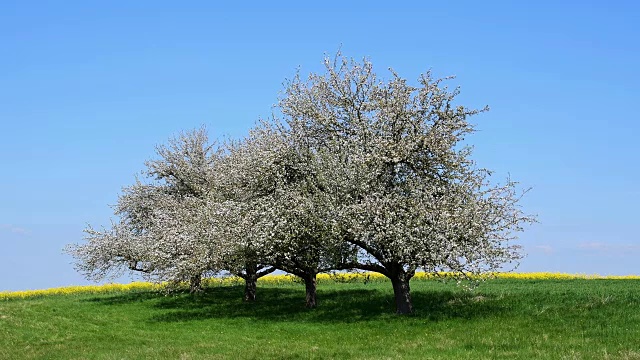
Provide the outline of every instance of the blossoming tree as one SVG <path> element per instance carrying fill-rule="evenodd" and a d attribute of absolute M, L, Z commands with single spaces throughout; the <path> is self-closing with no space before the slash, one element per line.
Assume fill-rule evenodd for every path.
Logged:
<path fill-rule="evenodd" d="M 478 167 L 471 158 L 472 150 L 462 141 L 475 130 L 468 118 L 484 110 L 470 109 L 455 103 L 459 90 L 448 90 L 443 79 L 434 79 L 429 72 L 421 76 L 414 86 L 391 70 L 389 80 L 379 79 L 369 61 L 357 62 L 338 56 L 325 60 L 326 72 L 303 79 L 298 75 L 288 83 L 278 105 L 279 117 L 259 123 L 245 139 L 214 148 L 203 129 L 185 134 L 158 148 L 159 159 L 147 163 L 148 184 L 139 182 L 125 189 L 115 209 L 121 220 L 105 231 L 87 230 L 87 243 L 68 248 L 78 261 L 78 268 L 90 277 L 101 278 L 114 269 L 130 269 L 160 280 L 189 280 L 197 290 L 201 274 L 227 270 L 245 279 L 245 300 L 255 300 L 257 279 L 278 268 L 298 276 L 306 283 L 306 306 L 316 307 L 316 274 L 331 270 L 359 269 L 381 273 L 390 279 L 393 287 L 397 314 L 412 313 L 410 280 L 418 269 L 435 274 L 446 271 L 460 278 L 492 272 L 521 257 L 518 246 L 512 243 L 525 224 L 535 220 L 519 208 L 520 193 L 512 180 L 500 185 L 492 181 L 490 171 Z"/>
<path fill-rule="evenodd" d="M 202 274 L 219 272 L 230 250 L 218 221 L 225 213 L 212 191 L 214 178 L 213 166 L 220 156 L 209 143 L 205 129 L 182 133 L 179 137 L 171 139 L 168 146 L 157 147 L 158 159 L 147 162 L 147 184 L 137 180 L 134 185 L 124 188 L 114 209 L 120 220 L 107 229 L 95 230 L 90 226 L 85 230 L 87 243 L 68 246 L 67 250 L 76 260 L 76 267 L 89 278 L 97 280 L 129 270 L 143 273 L 148 279 L 160 281 L 189 281 L 192 291 L 199 291 Z"/>
<path fill-rule="evenodd" d="M 349 248 L 332 236 L 328 219 L 332 209 L 329 205 L 331 200 L 323 190 L 323 183 L 315 177 L 316 156 L 302 143 L 296 140 L 287 130 L 272 123 L 263 122 L 251 131 L 251 135 L 235 146 L 226 160 L 233 166 L 220 173 L 236 177 L 220 183 L 232 184 L 230 188 L 238 194 L 235 213 L 239 215 L 230 224 L 233 231 L 237 233 L 235 243 L 242 244 L 254 254 L 261 264 L 267 264 L 295 275 L 304 281 L 306 290 L 306 306 L 313 307 L 317 306 L 316 291 L 316 277 L 318 273 L 332 270 L 350 254 Z"/>
<path fill-rule="evenodd" d="M 453 104 L 459 89 L 449 91 L 443 84 L 443 79 L 433 79 L 430 73 L 421 76 L 415 87 L 391 70 L 389 80 L 378 79 L 369 60 L 358 63 L 338 55 L 334 60 L 325 59 L 326 70 L 325 74 L 312 74 L 306 79 L 297 76 L 288 83 L 279 107 L 293 137 L 309 138 L 313 153 L 319 155 L 326 165 L 318 167 L 327 183 L 325 190 L 333 199 L 333 233 L 358 249 L 359 259 L 341 266 L 378 272 L 388 277 L 393 285 L 397 313 L 412 313 L 409 281 L 419 268 L 429 272 L 451 271 L 461 277 L 497 270 L 505 263 L 519 259 L 518 246 L 510 244 L 524 223 L 533 221 L 533 217 L 523 214 L 518 205 L 520 194 L 511 180 L 502 185 L 491 184 L 489 171 L 477 167 L 470 157 L 472 148 L 460 144 L 464 137 L 475 130 L 467 118 L 481 111 Z"/>

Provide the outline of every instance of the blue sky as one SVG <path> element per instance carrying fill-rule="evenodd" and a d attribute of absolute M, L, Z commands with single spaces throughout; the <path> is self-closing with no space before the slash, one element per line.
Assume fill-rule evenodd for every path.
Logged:
<path fill-rule="evenodd" d="M 497 180 L 510 176 L 532 190 L 521 202 L 528 212 L 538 214 L 540 223 L 527 229 L 520 241 L 528 254 L 518 271 L 551 271 L 610 274 L 640 274 L 640 236 L 637 231 L 640 197 L 637 136 L 640 126 L 635 108 L 640 102 L 640 6 L 636 2 L 544 1 L 515 1 L 397 2 L 393 3 L 324 1 L 311 6 L 295 2 L 193 2 L 180 6 L 161 1 L 59 2 L 2 1 L 0 11 L 0 291 L 39 288 L 86 283 L 61 251 L 65 244 L 82 241 L 85 224 L 108 225 L 120 188 L 131 183 L 154 152 L 154 147 L 180 131 L 206 125 L 213 137 L 241 137 L 259 117 L 269 115 L 285 80 L 299 68 L 303 74 L 321 70 L 324 53 L 333 54 L 340 46 L 345 56 L 370 58 L 381 75 L 390 67 L 411 80 L 430 68 L 438 76 L 456 75 L 450 86 L 461 85 L 460 104 L 480 107 L 488 104 L 492 111 L 473 118 L 479 131 L 467 140 L 476 147 L 474 157 L 480 166 L 495 170 Z"/>

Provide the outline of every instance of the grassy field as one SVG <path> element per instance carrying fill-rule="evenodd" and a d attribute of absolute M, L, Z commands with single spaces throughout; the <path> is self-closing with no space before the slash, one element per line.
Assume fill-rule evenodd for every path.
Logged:
<path fill-rule="evenodd" d="M 319 309 L 304 309 L 304 285 L 286 282 L 259 285 L 257 303 L 242 303 L 242 286 L 215 286 L 196 296 L 181 294 L 167 296 L 150 291 L 134 290 L 97 294 L 52 295 L 0 300 L 0 359 L 350 359 L 640 359 L 640 280 L 543 280 L 498 279 L 488 281 L 472 292 L 466 292 L 455 285 L 429 280 L 412 281 L 412 292 L 416 313 L 411 316 L 395 316 L 391 285 L 383 281 L 344 283 L 325 281 L 318 286 Z"/>

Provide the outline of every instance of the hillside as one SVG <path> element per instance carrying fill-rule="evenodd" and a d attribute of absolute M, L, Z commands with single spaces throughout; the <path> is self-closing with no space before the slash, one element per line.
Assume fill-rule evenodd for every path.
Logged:
<path fill-rule="evenodd" d="M 501 279 L 489 280 L 469 293 L 455 285 L 424 279 L 411 281 L 416 313 L 411 316 L 394 316 L 391 284 L 379 279 L 340 282 L 323 279 L 318 288 L 319 308 L 312 310 L 304 308 L 304 286 L 288 281 L 274 281 L 260 284 L 257 303 L 242 303 L 242 287 L 238 285 L 212 285 L 202 294 L 193 296 L 183 293 L 168 295 L 141 288 L 100 293 L 72 292 L 68 294 L 9 298 L 0 301 L 0 359 L 206 359 L 299 358 L 376 359 L 380 358 L 463 359 L 515 358 L 640 359 L 640 280 L 634 279 Z"/>

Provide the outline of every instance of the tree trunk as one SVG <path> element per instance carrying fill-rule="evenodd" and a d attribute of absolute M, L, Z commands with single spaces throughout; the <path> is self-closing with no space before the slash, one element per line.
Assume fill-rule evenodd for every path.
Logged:
<path fill-rule="evenodd" d="M 257 276 L 254 274 L 250 276 L 248 276 L 243 280 L 245 280 L 244 301 L 250 302 L 254 302 L 256 300 L 257 282 Z"/>
<path fill-rule="evenodd" d="M 245 266 L 245 276 L 244 278 L 245 282 L 244 301 L 250 302 L 254 302 L 256 300 L 257 282 L 257 265 L 248 262 Z"/>
<path fill-rule="evenodd" d="M 198 292 L 202 291 L 201 282 L 201 275 L 199 274 L 197 275 L 191 276 L 189 283 L 189 292 L 192 294 L 198 293 Z"/>
<path fill-rule="evenodd" d="M 413 312 L 412 301 L 411 303 L 410 286 L 409 281 L 411 277 L 404 271 L 400 270 L 391 274 L 391 280 L 393 287 L 397 314 L 409 314 Z"/>
<path fill-rule="evenodd" d="M 315 273 L 311 274 L 307 274 L 304 278 L 306 291 L 306 308 L 317 308 L 317 302 L 316 289 L 317 285 L 316 278 L 316 274 Z"/>

